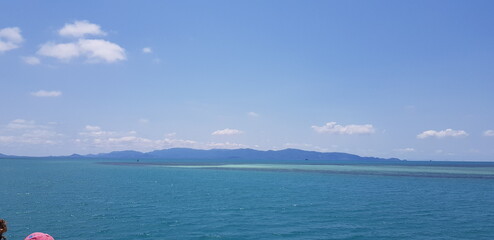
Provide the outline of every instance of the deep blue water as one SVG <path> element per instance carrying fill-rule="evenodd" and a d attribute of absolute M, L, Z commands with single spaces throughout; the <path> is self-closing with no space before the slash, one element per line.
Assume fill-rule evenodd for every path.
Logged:
<path fill-rule="evenodd" d="M 302 171 L 276 171 L 174 168 L 155 166 L 126 166 L 98 164 L 92 161 L 32 160 L 0 160 L 0 200 L 0 216 L 9 222 L 8 239 L 22 239 L 31 232 L 40 231 L 49 233 L 58 240 L 115 239 L 494 239 L 494 178 L 390 176 L 375 174 L 345 174 Z"/>

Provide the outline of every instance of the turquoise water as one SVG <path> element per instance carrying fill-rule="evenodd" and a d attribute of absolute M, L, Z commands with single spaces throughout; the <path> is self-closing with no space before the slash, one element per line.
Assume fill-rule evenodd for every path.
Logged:
<path fill-rule="evenodd" d="M 331 173 L 365 174 L 380 175 L 408 176 L 437 177 L 454 177 L 477 178 L 494 178 L 494 166 L 485 166 L 481 167 L 471 166 L 439 166 L 401 165 L 389 165 L 381 164 L 377 165 L 359 164 L 348 165 L 324 164 L 313 164 L 309 165 L 305 164 L 232 164 L 204 164 L 200 165 L 196 164 L 179 165 L 153 164 L 157 166 L 167 167 L 190 168 L 222 169 L 243 170 L 267 170 L 290 171 L 322 172 Z"/>
<path fill-rule="evenodd" d="M 179 166 L 155 165 L 122 165 L 98 164 L 92 161 L 19 160 L 0 160 L 1 203 L 0 217 L 9 220 L 8 239 L 22 239 L 28 234 L 35 231 L 49 232 L 58 240 L 107 239 L 494 239 L 494 181 L 490 167 L 475 167 L 458 164 L 432 168 L 427 166 L 367 165 L 327 165 L 323 166 L 307 165 L 268 165 L 258 164 L 201 166 L 191 164 Z"/>

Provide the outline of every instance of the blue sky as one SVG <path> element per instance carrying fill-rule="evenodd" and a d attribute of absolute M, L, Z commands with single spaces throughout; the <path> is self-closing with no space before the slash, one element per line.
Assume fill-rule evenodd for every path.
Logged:
<path fill-rule="evenodd" d="M 365 156 L 394 157 L 415 160 L 494 160 L 494 31 L 494 2 L 490 1 L 77 1 L 22 1 L 0 1 L 0 153 L 36 156 L 96 153 L 130 149 L 144 151 L 176 147 L 209 148 L 252 148 L 262 150 L 292 148 L 330 152 L 347 152 Z"/>

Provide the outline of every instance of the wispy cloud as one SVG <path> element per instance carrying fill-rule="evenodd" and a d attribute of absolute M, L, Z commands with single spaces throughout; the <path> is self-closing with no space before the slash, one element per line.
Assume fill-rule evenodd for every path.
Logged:
<path fill-rule="evenodd" d="M 417 151 L 413 148 L 409 147 L 408 148 L 404 148 L 396 149 L 393 151 L 405 153 L 406 152 L 413 152 Z"/>
<path fill-rule="evenodd" d="M 487 130 L 486 131 L 485 130 L 483 134 L 484 136 L 493 137 L 494 135 L 494 130 Z"/>
<path fill-rule="evenodd" d="M 16 119 L 7 124 L 6 128 L 11 130 L 16 129 L 27 129 L 36 128 L 37 126 L 34 121 L 30 121 L 22 119 Z"/>
<path fill-rule="evenodd" d="M 62 92 L 60 91 L 51 91 L 39 90 L 41 91 L 33 92 L 31 94 L 32 96 L 41 97 L 57 97 L 62 95 Z"/>
<path fill-rule="evenodd" d="M 43 125 L 37 124 L 33 121 L 20 119 L 13 120 L 3 127 L 0 127 L 0 133 L 3 132 L 0 136 L 0 143 L 5 144 L 54 144 L 58 143 L 60 139 L 63 135 L 56 132 L 51 125 Z"/>
<path fill-rule="evenodd" d="M 152 49 L 150 47 L 146 47 L 142 49 L 142 52 L 145 53 L 152 53 Z"/>
<path fill-rule="evenodd" d="M 0 125 L 0 145 L 5 146 L 15 146 L 19 147 L 30 145 L 48 145 L 61 144 L 68 145 L 73 144 L 79 149 L 83 151 L 96 152 L 104 152 L 124 150 L 135 150 L 144 152 L 161 149 L 174 148 L 189 148 L 204 149 L 219 148 L 226 149 L 247 148 L 248 146 L 242 143 L 226 142 L 199 142 L 188 139 L 182 139 L 178 138 L 176 133 L 165 134 L 162 138 L 155 139 L 140 136 L 136 131 L 120 131 L 108 130 L 96 125 L 85 125 L 76 136 L 70 138 L 58 133 L 54 129 L 57 123 L 49 123 L 44 125 L 38 124 L 34 121 L 21 119 L 16 119 L 5 125 Z"/>
<path fill-rule="evenodd" d="M 87 148 L 101 149 L 100 151 L 130 150 L 129 149 L 141 151 L 146 151 L 176 147 L 198 147 L 197 141 L 182 139 L 176 139 L 174 135 L 169 135 L 162 139 L 152 139 L 143 137 L 139 137 L 137 132 L 133 131 L 124 132 L 112 131 L 107 131 L 98 126 L 90 125 L 86 125 L 83 131 L 79 132 L 80 137 L 74 140 L 74 142 Z"/>
<path fill-rule="evenodd" d="M 244 148 L 248 148 L 248 146 L 244 144 L 235 143 L 227 142 L 221 143 L 214 142 L 206 144 L 206 149 L 212 148 L 215 149 L 233 149 Z"/>
<path fill-rule="evenodd" d="M 100 128 L 102 127 L 91 125 L 86 125 L 83 131 L 78 134 L 82 136 L 95 137 L 110 137 L 115 135 L 115 132 L 104 131 Z"/>
<path fill-rule="evenodd" d="M 33 65 L 37 65 L 41 63 L 40 59 L 36 57 L 32 56 L 27 56 L 29 57 L 22 57 L 22 59 L 26 64 Z"/>
<path fill-rule="evenodd" d="M 234 129 L 226 128 L 226 129 L 214 131 L 212 134 L 213 135 L 236 135 L 241 134 L 244 132 L 236 129 Z"/>
<path fill-rule="evenodd" d="M 260 116 L 258 113 L 254 112 L 248 112 L 247 115 L 251 117 L 255 117 L 253 118 L 258 117 Z"/>
<path fill-rule="evenodd" d="M 164 135 L 169 138 L 173 138 L 178 134 L 174 132 L 171 133 L 168 133 Z"/>
<path fill-rule="evenodd" d="M 21 32 L 20 28 L 16 27 L 10 27 L 6 28 L 0 29 L 0 53 L 12 50 L 20 47 L 20 42 L 21 44 L 24 40 L 20 32 Z"/>
<path fill-rule="evenodd" d="M 93 35 L 98 36 L 105 35 L 107 34 L 103 31 L 102 31 L 100 26 L 96 24 L 91 23 L 86 20 L 82 20 L 84 21 L 74 21 L 74 23 L 69 23 L 65 24 L 63 28 L 62 28 L 58 31 L 59 35 L 66 37 L 74 37 L 79 38 L 84 37 L 87 35 Z"/>
<path fill-rule="evenodd" d="M 417 138 L 422 139 L 433 137 L 437 138 L 454 137 L 461 137 L 468 136 L 468 134 L 466 131 L 462 130 L 459 130 L 447 129 L 445 130 L 438 131 L 434 130 L 428 130 L 421 133 L 417 135 Z"/>
<path fill-rule="evenodd" d="M 313 130 L 319 133 L 337 134 L 346 135 L 371 134 L 375 132 L 374 126 L 370 124 L 358 125 L 353 124 L 349 125 L 339 125 L 335 122 L 329 122 L 322 126 L 312 126 Z"/>
<path fill-rule="evenodd" d="M 139 123 L 144 124 L 148 124 L 149 122 L 149 120 L 145 118 L 140 118 L 138 121 Z"/>
<path fill-rule="evenodd" d="M 92 132 L 96 131 L 100 131 L 102 129 L 98 126 L 86 125 L 85 128 L 86 131 Z"/>

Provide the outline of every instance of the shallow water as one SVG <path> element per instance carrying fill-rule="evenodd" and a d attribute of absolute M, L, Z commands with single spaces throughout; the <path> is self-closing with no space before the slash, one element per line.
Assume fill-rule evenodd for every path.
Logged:
<path fill-rule="evenodd" d="M 281 165 L 247 164 L 234 166 L 222 164 L 205 166 L 188 164 L 180 167 L 157 165 L 119 165 L 97 164 L 93 161 L 29 160 L 0 160 L 1 172 L 0 179 L 2 183 L 0 217 L 9 220 L 8 239 L 22 239 L 31 232 L 42 231 L 50 233 L 57 239 L 209 239 L 494 239 L 494 179 L 475 177 L 493 175 L 490 167 L 461 167 L 444 166 L 432 169 L 428 166 L 360 165 Z M 432 171 L 432 175 L 422 175 Z"/>
<path fill-rule="evenodd" d="M 236 169 L 259 170 L 301 171 L 323 172 L 334 173 L 367 174 L 384 175 L 396 175 L 419 176 L 442 177 L 469 177 L 474 178 L 478 177 L 487 178 L 494 178 L 494 167 L 489 167 L 453 166 L 420 166 L 398 165 L 341 165 L 329 164 L 321 165 L 313 164 L 309 165 L 297 164 L 232 164 L 210 165 L 192 165 L 174 165 L 170 166 L 162 165 L 160 166 L 169 167 L 191 168 L 226 169 Z"/>

